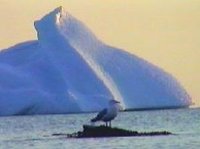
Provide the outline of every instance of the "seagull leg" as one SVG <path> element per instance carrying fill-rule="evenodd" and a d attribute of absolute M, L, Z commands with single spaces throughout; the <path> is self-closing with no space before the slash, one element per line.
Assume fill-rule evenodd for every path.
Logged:
<path fill-rule="evenodd" d="M 111 121 L 109 121 L 109 127 L 113 127 L 111 125 Z"/>

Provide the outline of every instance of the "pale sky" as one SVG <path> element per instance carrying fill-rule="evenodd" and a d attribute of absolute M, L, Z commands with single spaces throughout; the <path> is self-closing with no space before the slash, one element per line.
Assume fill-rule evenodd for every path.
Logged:
<path fill-rule="evenodd" d="M 164 69 L 178 79 L 188 92 L 197 106 L 200 106 L 200 0 L 11 0 L 0 0 L 0 49 L 6 48 L 18 43 L 29 40 L 36 39 L 36 32 L 33 25 L 34 20 L 40 19 L 44 15 L 55 8 L 62 5 L 67 11 L 87 25 L 101 40 L 110 45 L 121 48 L 137 55 Z"/>

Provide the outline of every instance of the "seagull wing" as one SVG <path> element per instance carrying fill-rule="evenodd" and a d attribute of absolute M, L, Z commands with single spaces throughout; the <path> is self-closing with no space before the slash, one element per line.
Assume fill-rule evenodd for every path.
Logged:
<path fill-rule="evenodd" d="M 91 122 L 95 122 L 100 120 L 106 115 L 107 111 L 107 109 L 103 109 L 103 110 L 99 112 L 95 118 L 91 119 Z"/>

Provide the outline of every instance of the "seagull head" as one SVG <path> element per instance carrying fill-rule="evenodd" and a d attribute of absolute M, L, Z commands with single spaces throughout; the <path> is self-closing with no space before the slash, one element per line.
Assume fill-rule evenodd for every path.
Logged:
<path fill-rule="evenodd" d="M 121 106 L 119 101 L 115 100 L 114 101 L 113 99 L 109 101 L 109 105 L 107 106 L 112 107 L 116 107 L 114 108 L 118 110 L 117 111 L 121 110 L 122 108 L 122 106 Z"/>
<path fill-rule="evenodd" d="M 109 101 L 109 104 L 119 104 L 120 102 L 112 99 L 112 100 Z"/>

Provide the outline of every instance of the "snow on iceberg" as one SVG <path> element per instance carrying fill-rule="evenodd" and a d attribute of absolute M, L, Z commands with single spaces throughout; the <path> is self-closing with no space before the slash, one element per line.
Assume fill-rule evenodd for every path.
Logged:
<path fill-rule="evenodd" d="M 119 49 L 107 45 L 102 42 L 81 22 L 59 7 L 45 16 L 34 24 L 37 31 L 38 37 L 38 41 L 31 41 L 17 45 L 8 49 L 5 49 L 0 52 L 0 115 L 35 114 L 66 113 L 98 111 L 106 106 L 108 100 L 113 98 L 121 102 L 124 109 L 164 108 L 175 107 L 188 107 L 191 103 L 191 99 L 187 93 L 179 83 L 172 76 L 161 69 L 134 55 Z"/>

